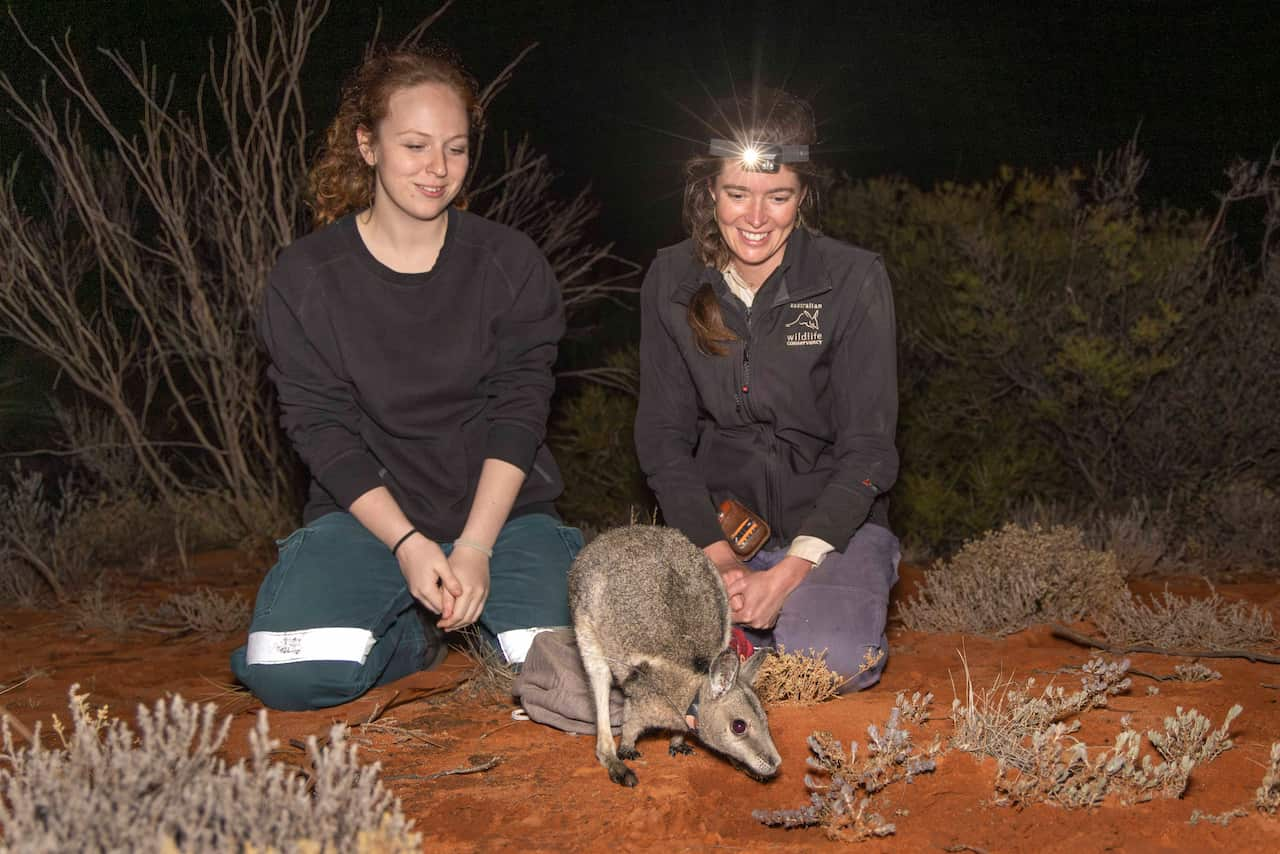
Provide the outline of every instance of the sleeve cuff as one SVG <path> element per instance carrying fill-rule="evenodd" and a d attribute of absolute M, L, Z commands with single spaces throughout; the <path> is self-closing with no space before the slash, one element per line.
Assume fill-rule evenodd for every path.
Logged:
<path fill-rule="evenodd" d="M 527 474 L 531 470 L 540 441 L 537 436 L 525 428 L 509 423 L 495 423 L 490 425 L 487 437 L 484 457 L 502 460 L 519 468 Z"/>
<path fill-rule="evenodd" d="M 342 455 L 330 463 L 326 468 L 316 475 L 316 479 L 341 507 L 348 509 L 355 500 L 370 490 L 384 485 L 379 473 L 379 466 L 375 458 L 363 449 Z"/>
<path fill-rule="evenodd" d="M 868 517 L 874 498 L 870 493 L 862 493 L 841 489 L 832 490 L 829 486 L 814 509 L 801 525 L 801 536 L 815 537 L 831 545 L 834 551 L 843 551 L 855 532 Z"/>
<path fill-rule="evenodd" d="M 833 546 L 821 538 L 809 535 L 800 535 L 793 540 L 788 550 L 788 556 L 796 556 L 810 562 L 815 566 L 819 565 L 827 555 L 834 550 Z"/>

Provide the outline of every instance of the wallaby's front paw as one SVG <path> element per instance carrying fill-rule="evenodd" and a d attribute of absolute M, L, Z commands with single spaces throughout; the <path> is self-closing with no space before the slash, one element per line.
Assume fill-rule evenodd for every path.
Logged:
<path fill-rule="evenodd" d="M 617 755 L 622 759 L 627 760 L 640 758 L 641 754 L 636 750 L 634 746 L 627 747 L 629 746 L 621 745 L 617 750 Z"/>
<path fill-rule="evenodd" d="M 672 742 L 669 746 L 669 753 L 671 756 L 682 755 L 692 755 L 695 751 L 687 742 Z"/>
<path fill-rule="evenodd" d="M 608 771 L 611 780 L 617 784 L 629 787 L 635 787 L 638 782 L 638 778 L 630 768 L 620 761 L 609 764 Z"/>

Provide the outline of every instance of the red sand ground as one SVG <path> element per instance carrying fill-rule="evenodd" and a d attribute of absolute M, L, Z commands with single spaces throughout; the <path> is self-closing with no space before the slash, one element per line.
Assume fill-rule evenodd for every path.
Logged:
<path fill-rule="evenodd" d="M 966 654 L 976 687 L 989 686 L 998 675 L 1078 687 L 1078 677 L 1043 672 L 1086 662 L 1092 653 L 1053 638 L 1043 626 L 1002 640 L 911 632 L 896 624 L 890 629 L 891 657 L 881 684 L 870 691 L 814 707 L 774 707 L 769 721 L 784 764 L 780 776 L 768 784 L 757 783 L 703 749 L 688 757 L 668 757 L 664 736 L 655 734 L 639 743 L 643 758 L 630 762 L 641 782 L 634 790 L 612 785 L 594 758 L 592 740 L 511 719 L 512 703 L 450 690 L 472 672 L 467 658 L 453 651 L 442 667 L 378 689 L 355 703 L 321 712 L 270 714 L 271 734 L 285 744 L 281 758 L 302 761 L 287 740 L 325 734 L 333 721 L 365 721 L 375 706 L 396 699 L 387 714 L 433 743 L 359 731 L 363 760 L 381 762 L 384 777 L 432 851 L 802 851 L 839 847 L 816 829 L 786 830 L 762 826 L 750 817 L 753 809 L 803 806 L 806 738 L 814 730 L 830 730 L 839 740 L 865 745 L 867 724 L 883 724 L 897 691 L 933 691 L 935 719 L 912 730 L 919 745 L 952 731 L 946 712 L 963 679 L 959 652 Z M 1128 807 L 1109 804 L 1086 813 L 1039 805 L 1019 811 L 990 804 L 996 763 L 953 751 L 941 756 L 936 772 L 890 786 L 877 797 L 877 810 L 897 825 L 897 835 L 863 844 L 858 850 L 943 851 L 1206 851 L 1280 851 L 1280 817 L 1261 816 L 1251 809 L 1272 742 L 1280 740 L 1280 689 L 1280 666 L 1225 659 L 1205 661 L 1225 677 L 1210 683 L 1161 682 L 1158 696 L 1146 695 L 1151 680 L 1134 676 L 1132 690 L 1084 717 L 1080 736 L 1092 747 L 1110 747 L 1122 715 L 1131 714 L 1138 730 L 1156 727 L 1178 705 L 1197 708 L 1217 725 L 1234 702 L 1245 708 L 1232 730 L 1236 746 L 1207 767 L 1196 769 L 1185 797 Z M 78 681 L 97 703 L 131 719 L 135 705 L 175 692 L 189 699 L 212 700 L 235 712 L 229 747 L 236 756 L 245 750 L 257 707 L 229 701 L 214 685 L 231 681 L 227 658 L 237 639 L 214 642 L 196 637 L 160 640 L 141 631 L 121 637 L 69 629 L 65 615 L 49 611 L 0 611 L 0 686 L 12 685 L 34 670 L 41 674 L 0 699 L 27 726 L 56 712 L 65 719 L 67 688 Z M 203 584 L 251 597 L 259 574 L 238 554 L 202 555 L 193 578 L 177 585 L 122 580 L 117 587 L 132 605 L 159 601 L 166 594 Z M 1280 619 L 1280 587 L 1274 579 L 1218 585 L 1221 595 L 1258 603 Z M 1192 811 L 1219 814 L 1237 807 L 1250 811 L 1227 826 L 1188 823 Z M 1164 674 L 1185 660 L 1135 654 L 1133 667 Z M 486 772 L 424 780 L 410 777 L 482 764 L 494 756 L 501 762 Z M 1203 593 L 1203 584 L 1187 578 L 1170 584 L 1175 593 Z M 907 569 L 897 595 L 915 588 L 922 573 Z"/>

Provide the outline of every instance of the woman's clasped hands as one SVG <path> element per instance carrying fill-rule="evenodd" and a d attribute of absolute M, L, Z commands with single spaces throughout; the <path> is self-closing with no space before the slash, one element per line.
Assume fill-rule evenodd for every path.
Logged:
<path fill-rule="evenodd" d="M 484 607 L 489 591 L 490 581 L 489 556 L 476 548 L 456 546 L 448 557 L 438 544 L 424 536 L 414 536 L 399 549 L 397 556 L 410 593 L 414 598 L 440 617 L 438 625 L 442 630 L 453 631 L 475 623 Z"/>

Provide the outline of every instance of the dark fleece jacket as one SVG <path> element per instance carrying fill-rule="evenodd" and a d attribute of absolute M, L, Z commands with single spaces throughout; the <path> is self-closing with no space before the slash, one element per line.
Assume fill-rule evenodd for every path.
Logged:
<path fill-rule="evenodd" d="M 445 242 L 433 270 L 420 274 L 399 274 L 378 262 L 364 246 L 352 214 L 295 242 L 283 252 L 270 276 L 258 330 L 270 357 L 269 375 L 276 386 L 284 429 L 312 475 L 305 521 L 342 508 L 375 486 L 386 485 L 413 524 L 433 539 L 452 540 L 463 530 L 485 458 L 503 459 L 529 472 L 511 513 L 550 512 L 562 486 L 559 471 L 543 442 L 554 380 L 551 368 L 564 327 L 560 290 L 547 262 L 532 240 L 515 230 L 451 208 Z"/>
<path fill-rule="evenodd" d="M 700 547 L 723 538 L 714 511 L 719 501 L 732 495 L 765 517 L 772 527 L 774 548 L 800 535 L 817 536 L 842 551 L 857 528 L 869 521 L 888 527 L 886 494 L 898 476 L 898 456 L 895 445 L 897 409 L 895 321 L 890 284 L 881 259 L 874 254 L 798 227 L 788 241 L 782 264 L 758 291 L 750 311 L 730 292 L 720 272 L 697 262 L 691 240 L 660 251 L 642 285 L 641 393 L 635 433 L 639 458 L 668 524 L 680 528 Z M 703 284 L 710 284 L 718 297 L 727 327 L 737 335 L 724 356 L 707 356 L 697 350 L 687 316 L 689 302 Z"/>

